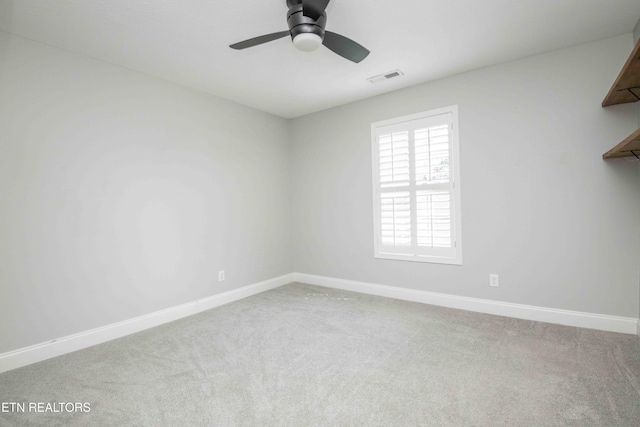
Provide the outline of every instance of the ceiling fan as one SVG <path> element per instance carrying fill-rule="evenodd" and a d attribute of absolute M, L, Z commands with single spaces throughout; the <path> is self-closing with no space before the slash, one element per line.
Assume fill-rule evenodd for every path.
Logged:
<path fill-rule="evenodd" d="M 370 51 L 347 37 L 325 30 L 327 16 L 325 10 L 330 0 L 285 0 L 288 8 L 287 19 L 289 30 L 264 35 L 230 45 L 231 48 L 239 50 L 255 46 L 285 37 L 290 35 L 296 48 L 303 51 L 312 51 L 317 49 L 321 44 L 337 54 L 356 63 L 360 62 L 368 56 Z"/>

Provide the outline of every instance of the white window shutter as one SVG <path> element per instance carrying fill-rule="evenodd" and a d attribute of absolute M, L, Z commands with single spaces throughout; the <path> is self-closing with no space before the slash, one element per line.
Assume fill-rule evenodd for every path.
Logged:
<path fill-rule="evenodd" d="M 455 186 L 459 176 L 457 164 L 457 137 L 454 132 L 454 123 L 457 119 L 457 107 L 450 107 L 440 110 L 372 124 L 372 142 L 374 189 L 374 201 L 376 244 L 375 253 L 377 257 L 448 263 L 461 263 L 459 220 L 459 195 Z"/>

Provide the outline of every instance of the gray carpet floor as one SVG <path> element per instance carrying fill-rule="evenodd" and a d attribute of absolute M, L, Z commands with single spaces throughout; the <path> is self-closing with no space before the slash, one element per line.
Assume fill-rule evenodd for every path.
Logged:
<path fill-rule="evenodd" d="M 221 426 L 640 426 L 640 343 L 638 337 L 473 313 L 295 283 L 159 327 L 0 375 L 0 402 L 90 402 L 90 413 L 0 413 L 1 425 Z"/>

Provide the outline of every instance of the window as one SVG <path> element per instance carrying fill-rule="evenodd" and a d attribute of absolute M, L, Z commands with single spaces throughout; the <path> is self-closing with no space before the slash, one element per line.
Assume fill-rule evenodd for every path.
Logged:
<path fill-rule="evenodd" d="M 457 129 L 457 105 L 413 115 L 372 123 L 373 184 L 375 241 L 375 258 L 381 258 L 452 264 L 462 264 L 460 225 L 459 155 Z"/>

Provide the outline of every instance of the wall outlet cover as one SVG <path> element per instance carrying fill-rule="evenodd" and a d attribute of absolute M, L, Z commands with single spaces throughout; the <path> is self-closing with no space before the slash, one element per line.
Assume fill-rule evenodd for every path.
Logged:
<path fill-rule="evenodd" d="M 489 283 L 491 287 L 498 287 L 499 285 L 499 278 L 498 274 L 490 274 L 490 283 Z"/>

